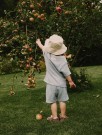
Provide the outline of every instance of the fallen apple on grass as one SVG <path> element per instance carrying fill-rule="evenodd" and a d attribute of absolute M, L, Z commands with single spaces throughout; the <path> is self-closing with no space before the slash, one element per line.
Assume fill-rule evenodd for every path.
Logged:
<path fill-rule="evenodd" d="M 43 118 L 42 114 L 37 114 L 36 117 L 37 120 L 41 120 Z"/>

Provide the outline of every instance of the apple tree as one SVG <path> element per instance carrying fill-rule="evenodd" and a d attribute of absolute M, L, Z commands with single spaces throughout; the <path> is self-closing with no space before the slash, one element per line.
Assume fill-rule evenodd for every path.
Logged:
<path fill-rule="evenodd" d="M 8 66 L 11 69 L 12 65 L 15 67 L 19 67 L 21 69 L 25 69 L 23 70 L 28 72 L 28 71 L 32 69 L 32 66 L 40 72 L 39 61 L 42 60 L 42 54 L 39 48 L 37 48 L 36 43 L 35 44 L 37 38 L 40 38 L 43 44 L 44 44 L 45 39 L 55 33 L 61 35 L 64 39 L 65 44 L 68 48 L 68 53 L 74 54 L 70 56 L 74 56 L 71 62 L 71 65 L 82 65 L 82 62 L 86 60 L 88 57 L 90 53 L 91 58 L 96 54 L 97 47 L 100 51 L 102 48 L 102 31 L 101 33 L 102 27 L 102 3 L 98 0 L 62 0 L 64 1 L 58 0 L 19 0 L 16 7 L 10 11 L 11 10 L 4 10 L 4 16 L 0 18 L 0 52 L 1 54 L 0 61 L 7 64 L 5 61 L 8 61 L 8 64 L 11 63 L 11 66 Z"/>

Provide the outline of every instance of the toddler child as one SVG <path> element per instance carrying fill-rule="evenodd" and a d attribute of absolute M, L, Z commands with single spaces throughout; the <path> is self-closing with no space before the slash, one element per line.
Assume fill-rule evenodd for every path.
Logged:
<path fill-rule="evenodd" d="M 44 60 L 45 58 L 46 71 L 46 75 L 44 80 L 46 83 L 46 102 L 50 104 L 51 106 L 51 116 L 47 118 L 47 120 L 52 121 L 56 121 L 63 120 L 68 118 L 66 114 L 66 101 L 70 98 L 68 97 L 66 81 L 67 80 L 71 88 L 72 87 L 76 87 L 76 86 L 73 81 L 70 75 L 71 73 L 69 68 L 68 65 L 67 61 L 64 55 L 65 51 L 66 53 L 67 48 L 64 44 L 63 42 L 63 38 L 62 37 L 55 34 L 49 37 L 49 38 L 45 40 L 45 45 L 43 46 L 40 40 L 41 39 L 37 39 L 36 43 L 43 52 Z M 57 102 L 59 102 L 60 110 L 60 114 L 58 117 L 57 110 Z"/>

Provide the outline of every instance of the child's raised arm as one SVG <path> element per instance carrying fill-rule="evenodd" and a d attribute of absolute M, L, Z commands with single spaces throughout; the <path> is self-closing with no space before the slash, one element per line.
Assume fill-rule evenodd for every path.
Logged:
<path fill-rule="evenodd" d="M 44 47 L 41 42 L 39 38 L 38 40 L 37 38 L 36 43 L 39 47 L 42 51 L 43 50 L 43 46 Z"/>

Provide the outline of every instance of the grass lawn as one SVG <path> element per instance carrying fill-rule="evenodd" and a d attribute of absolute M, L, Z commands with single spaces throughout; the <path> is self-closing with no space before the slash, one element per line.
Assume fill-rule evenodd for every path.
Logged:
<path fill-rule="evenodd" d="M 56 123 L 49 122 L 45 119 L 50 115 L 50 109 L 49 105 L 45 103 L 45 84 L 43 80 L 45 73 L 41 73 L 41 74 L 36 73 L 37 84 L 36 88 L 31 90 L 27 90 L 26 86 L 24 84 L 26 83 L 27 77 L 24 77 L 24 81 L 22 84 L 22 73 L 18 73 L 16 76 L 15 81 L 14 80 L 15 84 L 14 91 L 15 89 L 15 95 L 11 96 L 10 97 L 9 93 L 12 83 L 12 78 L 14 74 L 5 75 L 1 75 L 0 78 L 0 135 L 101 135 L 102 133 L 102 66 L 94 66 L 90 67 L 87 67 L 87 71 L 91 77 L 94 87 L 92 89 L 84 91 L 85 92 L 69 92 L 69 96 L 70 100 L 67 104 L 67 112 L 69 116 L 69 118 L 67 121 Z M 40 112 L 42 109 L 43 113 L 43 120 L 39 121 L 35 119 L 36 114 Z M 78 70 L 77 67 L 76 70 Z"/>

